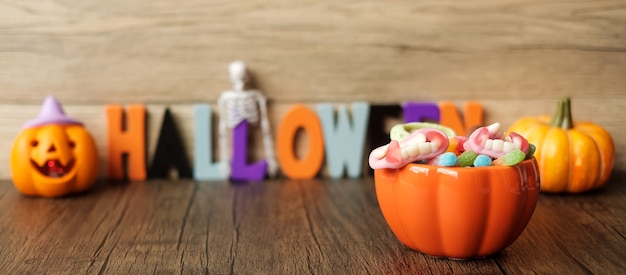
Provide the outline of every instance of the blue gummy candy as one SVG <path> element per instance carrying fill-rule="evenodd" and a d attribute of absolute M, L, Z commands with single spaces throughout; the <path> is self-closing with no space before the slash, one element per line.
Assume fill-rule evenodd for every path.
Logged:
<path fill-rule="evenodd" d="M 473 163 L 474 167 L 492 166 L 492 158 L 486 155 L 478 155 L 474 161 Z"/>
<path fill-rule="evenodd" d="M 438 158 L 437 165 L 441 166 L 450 167 L 455 166 L 457 163 L 457 156 L 452 152 L 448 152 L 441 154 Z"/>

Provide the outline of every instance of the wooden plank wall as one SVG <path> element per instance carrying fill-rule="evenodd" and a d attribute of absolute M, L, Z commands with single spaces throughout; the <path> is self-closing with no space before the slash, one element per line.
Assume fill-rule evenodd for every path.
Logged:
<path fill-rule="evenodd" d="M 269 107 L 274 129 L 285 111 L 295 103 L 315 104 L 322 102 L 345 103 L 359 100 L 374 103 L 398 103 L 404 101 L 453 101 L 460 105 L 467 100 L 479 100 L 486 109 L 486 122 L 500 122 L 508 126 L 518 117 L 553 113 L 557 99 L 563 96 L 572 96 L 575 120 L 594 120 L 614 135 L 617 151 L 616 169 L 626 170 L 626 124 L 624 113 L 626 109 L 626 1 L 552 1 L 530 0 L 502 1 L 337 1 L 321 0 L 287 1 L 265 0 L 223 1 L 211 0 L 37 1 L 29 0 L 0 2 L 0 149 L 0 178 L 9 178 L 8 153 L 22 123 L 36 115 L 45 96 L 54 95 L 63 103 L 66 113 L 83 121 L 97 140 L 103 165 L 106 158 L 106 123 L 104 109 L 107 104 L 144 103 L 148 108 L 149 152 L 153 151 L 164 108 L 170 107 L 183 133 L 191 159 L 193 151 L 192 105 L 198 103 L 215 104 L 221 92 L 231 88 L 226 69 L 229 62 L 239 59 L 247 62 L 255 79 L 254 84 L 271 100 Z"/>

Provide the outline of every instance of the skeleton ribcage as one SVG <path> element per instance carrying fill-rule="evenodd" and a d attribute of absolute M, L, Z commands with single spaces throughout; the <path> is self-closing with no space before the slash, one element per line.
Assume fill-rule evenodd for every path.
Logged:
<path fill-rule="evenodd" d="M 259 121 L 259 116 L 258 103 L 255 94 L 251 94 L 247 93 L 243 94 L 236 94 L 225 94 L 221 99 L 225 109 L 227 110 L 226 114 L 222 114 L 226 116 L 226 123 L 229 128 L 235 128 L 239 123 L 245 119 L 250 123 L 255 123 Z"/>

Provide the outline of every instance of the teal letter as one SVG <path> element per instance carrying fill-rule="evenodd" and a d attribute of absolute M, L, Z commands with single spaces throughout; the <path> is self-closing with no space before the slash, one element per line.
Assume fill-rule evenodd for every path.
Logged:
<path fill-rule="evenodd" d="M 333 106 L 327 103 L 317 104 L 317 113 L 322 124 L 326 156 L 330 178 L 342 178 L 344 167 L 346 165 L 349 178 L 359 178 L 361 174 L 363 163 L 363 155 L 370 108 L 369 104 L 364 102 L 351 103 L 352 117 L 352 125 L 350 122 L 347 109 L 345 105 L 340 105 L 337 114 L 337 122 L 335 125 Z"/>
<path fill-rule="evenodd" d="M 207 104 L 196 104 L 194 107 L 194 120 L 195 138 L 194 143 L 195 147 L 194 154 L 194 170 L 193 176 L 195 180 L 223 180 L 227 178 L 221 171 L 219 162 L 211 163 L 211 160 L 213 155 L 212 144 L 212 108 Z"/>

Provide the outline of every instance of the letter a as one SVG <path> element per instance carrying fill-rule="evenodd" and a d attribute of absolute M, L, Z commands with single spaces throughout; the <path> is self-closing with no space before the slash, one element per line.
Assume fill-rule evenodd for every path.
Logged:
<path fill-rule="evenodd" d="M 191 167 L 187 158 L 186 151 L 184 147 L 182 138 L 180 136 L 169 108 L 167 108 L 164 115 L 156 149 L 153 158 L 149 173 L 149 178 L 168 178 L 170 167 L 175 167 L 177 170 L 179 178 L 191 178 L 192 174 Z"/>

